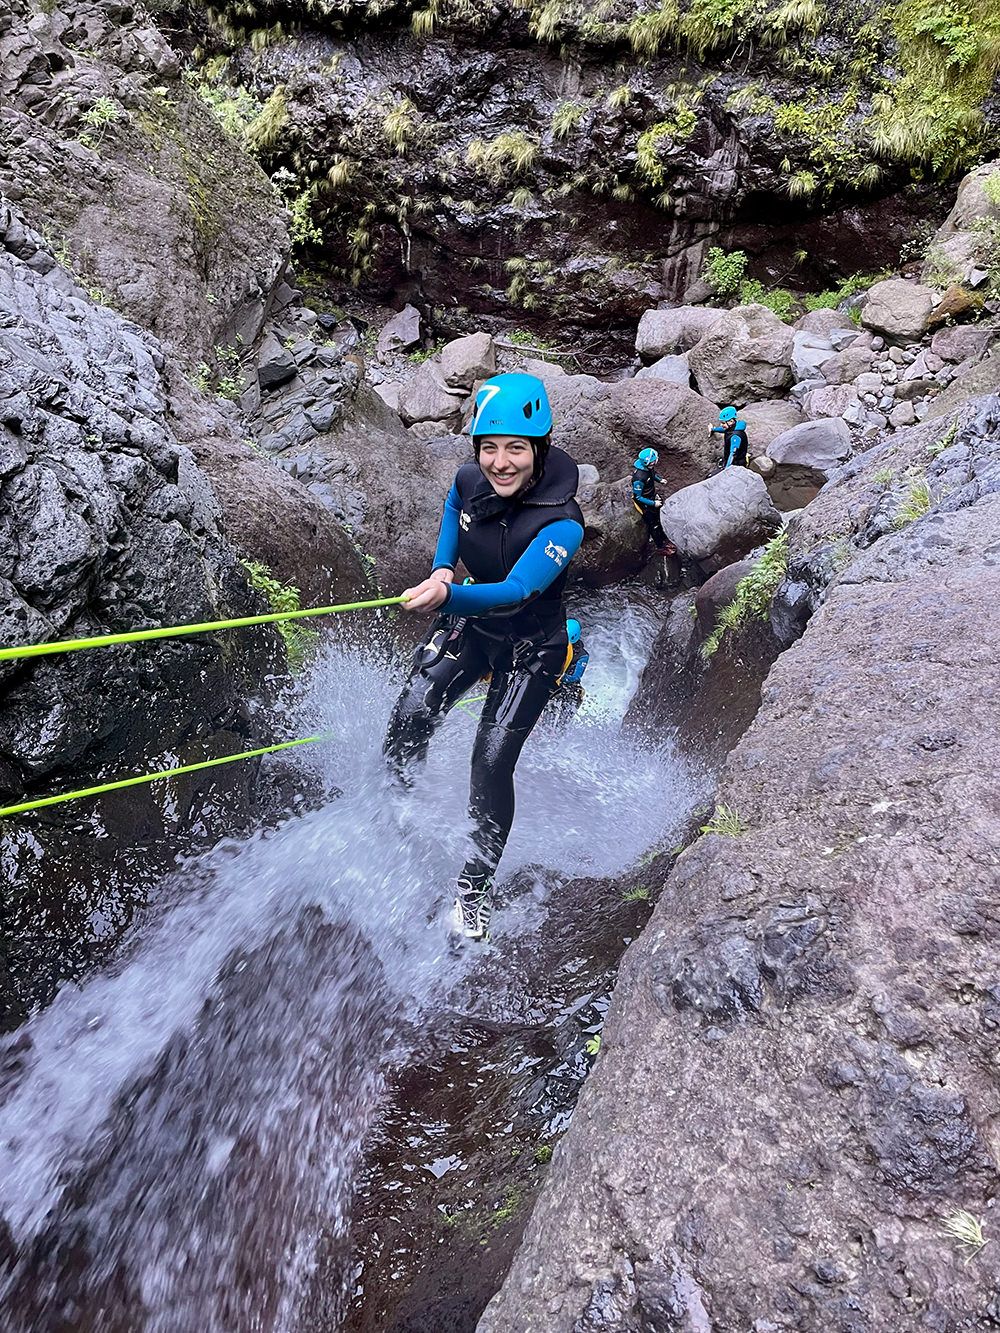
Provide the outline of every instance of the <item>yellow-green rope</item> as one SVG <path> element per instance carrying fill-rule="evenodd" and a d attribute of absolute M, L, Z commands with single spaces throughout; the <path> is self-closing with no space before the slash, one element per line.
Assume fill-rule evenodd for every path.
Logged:
<path fill-rule="evenodd" d="M 36 799 L 0 809 L 0 817 L 15 815 L 56 804 L 180 775 L 284 750 L 309 743 L 330 739 L 328 732 L 232 755 L 181 766 L 155 773 L 115 781 L 63 794 Z"/>
<path fill-rule="evenodd" d="M 194 624 L 141 630 L 82 639 L 0 648 L 0 660 L 9 660 L 113 646 L 121 644 L 272 623 L 351 611 L 394 606 L 403 603 L 403 596 L 394 597 L 329 606 Z"/>

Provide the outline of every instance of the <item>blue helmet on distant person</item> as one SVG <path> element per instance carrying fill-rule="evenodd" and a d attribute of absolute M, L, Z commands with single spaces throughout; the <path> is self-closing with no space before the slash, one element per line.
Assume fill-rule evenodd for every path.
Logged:
<path fill-rule="evenodd" d="M 636 466 L 644 468 L 650 468 L 655 467 L 659 460 L 659 456 L 656 450 L 649 448 L 645 448 L 639 452 L 636 461 Z"/>
<path fill-rule="evenodd" d="M 571 645 L 579 642 L 582 632 L 581 626 L 578 620 L 571 618 L 567 620 L 566 625 L 568 640 Z"/>
<path fill-rule="evenodd" d="M 720 422 L 726 423 L 737 420 L 737 413 L 735 407 L 731 406 L 725 406 L 719 410 L 719 418 Z"/>

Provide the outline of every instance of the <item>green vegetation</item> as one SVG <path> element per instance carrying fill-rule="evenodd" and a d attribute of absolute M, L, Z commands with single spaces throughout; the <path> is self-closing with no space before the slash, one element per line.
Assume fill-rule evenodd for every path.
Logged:
<path fill-rule="evenodd" d="M 783 531 L 770 541 L 750 572 L 737 585 L 733 600 L 719 614 L 715 628 L 701 646 L 701 655 L 704 660 L 710 659 L 718 649 L 726 633 L 739 630 L 751 619 L 766 620 L 774 594 L 787 573 L 788 557 L 788 531 Z"/>
<path fill-rule="evenodd" d="M 982 1221 L 966 1210 L 959 1209 L 943 1219 L 945 1235 L 956 1242 L 965 1256 L 965 1262 L 969 1263 L 989 1243 L 984 1234 Z"/>
<path fill-rule="evenodd" d="M 552 1146 L 547 1144 L 542 1144 L 534 1151 L 534 1161 L 541 1166 L 550 1162 L 553 1154 Z"/>
<path fill-rule="evenodd" d="M 416 108 L 408 98 L 404 97 L 386 113 L 382 121 L 382 131 L 386 141 L 398 156 L 405 155 L 407 146 L 414 134 L 416 126 Z"/>
<path fill-rule="evenodd" d="M 501 1203 L 497 1205 L 493 1211 L 491 1219 L 491 1226 L 494 1230 L 507 1222 L 515 1213 L 520 1205 L 522 1198 L 522 1191 L 514 1186 L 508 1186 Z"/>
<path fill-rule="evenodd" d="M 894 474 L 891 468 L 887 467 L 883 467 L 875 471 L 872 478 L 873 483 L 883 488 L 888 488 L 893 483 Z"/>
<path fill-rule="evenodd" d="M 594 1057 L 599 1053 L 602 1043 L 602 1038 L 600 1034 L 596 1034 L 588 1039 L 585 1045 L 585 1051 L 589 1056 Z"/>
<path fill-rule="evenodd" d="M 502 180 L 510 173 L 518 174 L 528 171 L 536 160 L 540 146 L 538 140 L 520 131 L 499 134 L 493 141 L 474 140 L 466 152 L 466 163 L 496 181 Z"/>
<path fill-rule="evenodd" d="M 277 144 L 289 121 L 289 115 L 284 86 L 280 84 L 270 95 L 258 114 L 247 126 L 245 132 L 248 143 L 255 152 L 263 153 L 273 149 Z"/>
<path fill-rule="evenodd" d="M 273 613 L 301 610 L 300 590 L 292 585 L 280 583 L 266 565 L 258 561 L 244 561 L 243 565 L 247 573 L 249 585 L 264 597 Z M 314 649 L 319 637 L 318 631 L 307 626 L 301 622 L 285 621 L 277 623 L 276 627 L 284 643 L 288 668 L 293 674 L 302 667 Z"/>
<path fill-rule="evenodd" d="M 893 518 L 893 526 L 898 530 L 922 517 L 929 511 L 932 501 L 931 491 L 923 473 L 915 473 L 910 477 L 908 493 Z"/>
<path fill-rule="evenodd" d="M 651 898 L 651 893 L 648 886 L 640 885 L 624 891 L 621 895 L 622 902 L 643 901 L 647 901 Z"/>
<path fill-rule="evenodd" d="M 551 125 L 554 136 L 558 139 L 566 139 L 576 129 L 585 113 L 586 107 L 581 103 L 566 101 L 559 104 L 553 114 Z"/>
<path fill-rule="evenodd" d="M 111 126 L 127 115 L 122 106 L 109 96 L 99 96 L 81 117 L 81 122 L 86 128 L 78 137 L 80 143 L 95 151 L 99 150 Z"/>
<path fill-rule="evenodd" d="M 804 297 L 803 303 L 809 311 L 820 309 L 835 309 L 851 296 L 865 290 L 890 275 L 884 273 L 867 275 L 857 274 L 845 279 L 838 287 Z"/>
<path fill-rule="evenodd" d="M 744 278 L 747 262 L 747 255 L 742 251 L 725 252 L 719 247 L 712 247 L 708 250 L 702 274 L 703 279 L 712 287 L 716 295 L 723 297 L 735 296 Z"/>
<path fill-rule="evenodd" d="M 703 834 L 713 834 L 718 836 L 737 837 L 749 831 L 748 827 L 742 821 L 737 811 L 733 808 L 723 805 L 717 806 L 712 818 L 699 830 Z"/>

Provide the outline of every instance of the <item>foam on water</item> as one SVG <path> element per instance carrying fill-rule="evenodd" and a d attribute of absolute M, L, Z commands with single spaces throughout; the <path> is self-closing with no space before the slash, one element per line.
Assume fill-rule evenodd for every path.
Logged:
<path fill-rule="evenodd" d="M 401 676 L 366 650 L 329 646 L 296 707 L 297 722 L 332 732 L 330 743 L 295 756 L 342 793 L 320 809 L 242 843 L 229 842 L 173 874 L 113 967 L 62 993 L 7 1043 L 0 1089 L 0 1216 L 12 1232 L 19 1258 L 0 1287 L 20 1331 L 40 1327 L 55 1309 L 80 1328 L 94 1327 L 172 1332 L 294 1328 L 296 1303 L 320 1233 L 344 1244 L 353 1175 L 363 1139 L 375 1119 L 387 1064 L 408 1057 L 428 1017 L 475 960 L 476 950 L 450 948 L 442 914 L 467 847 L 468 766 L 476 719 L 460 708 L 446 721 L 413 792 L 401 798 L 389 790 L 380 754 L 382 734 Z M 666 745 L 655 750 L 627 741 L 618 730 L 650 632 L 649 619 L 608 599 L 583 616 L 590 655 L 587 702 L 573 725 L 558 731 L 542 723 L 527 744 L 517 772 L 518 811 L 501 878 L 529 865 L 566 875 L 608 875 L 624 868 L 677 827 L 692 802 L 690 775 Z M 499 937 L 538 926 L 534 915 L 504 911 Z"/>

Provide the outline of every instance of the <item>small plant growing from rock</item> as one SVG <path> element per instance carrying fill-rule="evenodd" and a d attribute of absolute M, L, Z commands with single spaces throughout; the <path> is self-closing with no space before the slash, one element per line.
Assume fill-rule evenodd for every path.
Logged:
<path fill-rule="evenodd" d="M 715 628 L 702 645 L 700 651 L 702 658 L 707 661 L 714 655 L 727 632 L 741 629 L 749 619 L 766 619 L 772 599 L 787 571 L 788 559 L 788 531 L 783 531 L 771 540 L 749 574 L 738 582 L 733 599 L 719 614 Z"/>
<path fill-rule="evenodd" d="M 546 1164 L 551 1161 L 553 1150 L 550 1144 L 542 1144 L 534 1151 L 534 1161 L 540 1165 Z"/>
<path fill-rule="evenodd" d="M 736 810 L 725 805 L 719 805 L 711 818 L 700 830 L 702 834 L 714 834 L 718 836 L 737 837 L 749 831 Z"/>
<path fill-rule="evenodd" d="M 928 447 L 927 452 L 930 457 L 935 458 L 942 453 L 953 444 L 957 435 L 958 427 L 957 417 L 951 424 L 943 436 L 938 440 L 931 443 Z"/>
<path fill-rule="evenodd" d="M 892 483 L 894 474 L 891 468 L 887 467 L 882 467 L 875 472 L 872 479 L 875 484 L 883 488 L 888 488 Z"/>
<path fill-rule="evenodd" d="M 565 101 L 558 106 L 552 116 L 552 129 L 554 136 L 558 139 L 566 139 L 576 129 L 586 110 L 585 106 L 580 103 Z"/>
<path fill-rule="evenodd" d="M 727 253 L 719 247 L 712 247 L 708 250 L 702 276 L 716 294 L 723 297 L 735 295 L 743 281 L 747 264 L 747 257 L 745 252 L 739 250 Z"/>
<path fill-rule="evenodd" d="M 88 128 L 79 135 L 79 143 L 95 151 L 101 146 L 110 126 L 118 121 L 124 113 L 122 107 L 109 96 L 99 96 L 81 117 L 82 124 Z"/>
<path fill-rule="evenodd" d="M 640 885 L 624 891 L 621 895 L 622 902 L 644 901 L 648 901 L 651 895 L 648 886 Z"/>
<path fill-rule="evenodd" d="M 585 1051 L 589 1056 L 594 1057 L 598 1054 L 601 1048 L 602 1038 L 600 1034 L 596 1034 L 588 1039 L 585 1045 Z"/>
<path fill-rule="evenodd" d="M 276 613 L 301 610 L 301 591 L 295 586 L 281 583 L 266 565 L 258 561 L 246 561 L 242 563 L 247 573 L 249 585 L 263 596 L 272 611 Z M 302 667 L 318 641 L 319 635 L 318 631 L 295 621 L 277 622 L 276 627 L 284 643 L 289 671 L 294 673 Z"/>
<path fill-rule="evenodd" d="M 967 1265 L 988 1244 L 988 1239 L 984 1236 L 982 1222 L 967 1210 L 959 1209 L 942 1220 L 946 1236 L 955 1241 L 966 1256 L 965 1261 Z"/>
<path fill-rule="evenodd" d="M 930 489 L 926 479 L 921 473 L 910 478 L 908 493 L 893 520 L 894 527 L 899 530 L 922 517 L 930 510 L 932 499 Z"/>

